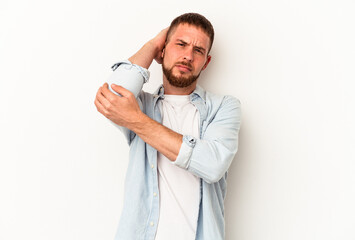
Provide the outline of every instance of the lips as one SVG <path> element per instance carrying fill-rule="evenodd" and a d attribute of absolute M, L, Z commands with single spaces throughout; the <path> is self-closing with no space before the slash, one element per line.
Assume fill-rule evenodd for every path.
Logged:
<path fill-rule="evenodd" d="M 191 71 L 191 68 L 185 65 L 177 64 L 176 66 L 180 71 L 187 72 Z"/>

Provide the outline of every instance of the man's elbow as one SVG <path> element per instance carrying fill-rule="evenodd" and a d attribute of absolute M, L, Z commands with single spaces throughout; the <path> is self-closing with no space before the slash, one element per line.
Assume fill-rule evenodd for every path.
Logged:
<path fill-rule="evenodd" d="M 211 184 L 219 182 L 221 179 L 225 174 L 228 170 L 230 163 L 225 163 L 220 166 L 216 166 L 213 171 L 212 171 L 207 175 L 203 178 L 207 183 Z"/>
<path fill-rule="evenodd" d="M 209 184 L 212 184 L 217 182 L 221 179 L 223 175 L 210 175 L 212 176 L 208 176 L 203 179 L 203 180 Z"/>

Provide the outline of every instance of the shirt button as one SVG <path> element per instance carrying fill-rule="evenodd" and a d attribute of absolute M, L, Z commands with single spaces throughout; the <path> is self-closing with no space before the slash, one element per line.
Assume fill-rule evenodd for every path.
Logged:
<path fill-rule="evenodd" d="M 152 222 L 150 222 L 150 226 L 154 226 L 154 223 Z"/>
<path fill-rule="evenodd" d="M 154 168 L 154 165 L 152 163 L 151 168 Z"/>
<path fill-rule="evenodd" d="M 153 195 L 156 196 L 157 196 L 157 193 L 154 192 Z"/>

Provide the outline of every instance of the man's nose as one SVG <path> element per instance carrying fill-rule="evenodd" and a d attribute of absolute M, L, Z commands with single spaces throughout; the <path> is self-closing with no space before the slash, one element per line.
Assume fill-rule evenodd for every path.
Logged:
<path fill-rule="evenodd" d="M 193 51 L 193 49 L 187 48 L 184 53 L 184 59 L 187 61 L 192 62 L 194 58 Z"/>

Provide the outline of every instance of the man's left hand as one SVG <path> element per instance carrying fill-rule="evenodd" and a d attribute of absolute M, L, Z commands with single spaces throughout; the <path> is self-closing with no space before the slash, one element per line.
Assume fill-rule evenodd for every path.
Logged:
<path fill-rule="evenodd" d="M 140 109 L 137 101 L 133 93 L 126 89 L 120 86 L 113 84 L 111 86 L 113 90 L 121 95 L 121 97 L 111 92 L 108 88 L 108 84 L 104 83 L 102 87 L 100 87 L 96 95 L 95 103 L 97 110 L 107 118 L 119 125 L 131 129 L 132 125 L 139 119 L 142 113 Z"/>

